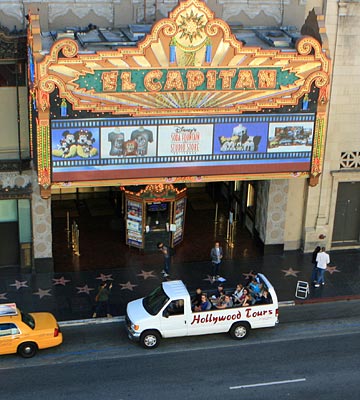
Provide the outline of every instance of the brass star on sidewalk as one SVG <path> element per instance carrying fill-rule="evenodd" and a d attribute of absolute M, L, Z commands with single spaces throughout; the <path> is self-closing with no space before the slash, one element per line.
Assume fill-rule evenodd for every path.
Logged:
<path fill-rule="evenodd" d="M 39 287 L 38 291 L 33 293 L 33 295 L 38 295 L 40 299 L 41 299 L 46 296 L 53 296 L 49 293 L 51 290 L 52 289 L 48 289 L 44 290 L 40 288 Z"/>
<path fill-rule="evenodd" d="M 326 271 L 330 273 L 331 275 L 336 272 L 341 272 L 339 269 L 338 271 L 336 266 L 327 266 Z"/>
<path fill-rule="evenodd" d="M 66 284 L 67 283 L 72 281 L 68 280 L 66 280 L 63 276 L 60 278 L 55 278 L 51 279 L 55 282 L 53 282 L 53 285 L 61 285 L 65 286 Z"/>
<path fill-rule="evenodd" d="M 254 278 L 252 277 L 256 277 L 256 275 L 252 269 L 249 273 L 243 273 L 242 275 L 246 277 L 246 279 L 249 279 L 250 277 Z"/>
<path fill-rule="evenodd" d="M 132 291 L 133 291 L 134 286 L 135 287 L 139 285 L 130 284 L 132 283 L 129 280 L 127 283 L 123 284 L 119 283 L 119 286 L 121 286 L 121 290 L 127 290 L 125 289 Z"/>
<path fill-rule="evenodd" d="M 142 276 L 146 281 L 149 278 L 158 278 L 152 273 L 154 273 L 153 269 L 152 271 L 147 271 L 141 270 L 141 273 L 136 275 L 138 276 Z"/>
<path fill-rule="evenodd" d="M 211 283 L 215 282 L 215 281 L 212 276 L 208 275 L 207 274 L 207 278 L 202 279 L 205 281 L 209 281 Z"/>
<path fill-rule="evenodd" d="M 83 293 L 90 294 L 90 291 L 94 290 L 94 288 L 89 288 L 87 284 L 82 287 L 76 287 L 77 290 L 78 288 L 78 294 Z"/>
<path fill-rule="evenodd" d="M 103 282 L 110 281 L 108 280 L 113 280 L 112 275 L 113 274 L 105 275 L 107 274 L 102 274 L 101 272 L 100 276 L 99 276 L 95 279 L 100 280 Z"/>
<path fill-rule="evenodd" d="M 0 293 L 0 300 L 7 300 L 7 295 L 6 297 L 7 293 Z"/>
<path fill-rule="evenodd" d="M 15 280 L 15 283 L 10 285 L 10 286 L 14 286 L 18 290 L 23 287 L 30 287 L 27 285 L 27 281 L 21 281 Z"/>
<path fill-rule="evenodd" d="M 281 271 L 285 273 L 285 277 L 288 276 L 292 276 L 297 277 L 297 274 L 301 271 L 293 270 L 291 267 L 287 270 L 283 270 Z"/>

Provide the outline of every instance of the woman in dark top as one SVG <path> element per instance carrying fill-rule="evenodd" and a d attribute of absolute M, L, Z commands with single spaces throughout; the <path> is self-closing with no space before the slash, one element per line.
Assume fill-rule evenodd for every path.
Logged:
<path fill-rule="evenodd" d="M 312 260 L 313 268 L 311 278 L 311 280 L 313 284 L 317 283 L 317 260 L 316 262 L 317 255 L 321 249 L 320 246 L 317 246 L 313 252 L 312 255 Z"/>

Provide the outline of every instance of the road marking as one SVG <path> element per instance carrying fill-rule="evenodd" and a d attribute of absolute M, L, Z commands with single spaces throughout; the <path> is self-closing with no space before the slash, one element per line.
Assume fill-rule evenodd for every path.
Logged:
<path fill-rule="evenodd" d="M 228 388 L 231 390 L 235 389 L 239 389 L 255 387 L 266 386 L 283 384 L 287 384 L 291 383 L 302 382 L 306 381 L 306 378 L 301 378 L 299 379 L 289 380 L 279 381 L 269 382 L 253 384 L 247 385 L 235 386 Z"/>

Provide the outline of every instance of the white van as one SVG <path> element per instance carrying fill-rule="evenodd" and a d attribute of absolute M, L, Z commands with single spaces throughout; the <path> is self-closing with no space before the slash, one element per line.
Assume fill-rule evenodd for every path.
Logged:
<path fill-rule="evenodd" d="M 184 283 L 179 280 L 164 282 L 146 297 L 128 303 L 126 314 L 126 327 L 129 339 L 139 341 L 144 348 L 156 348 L 162 338 L 200 335 L 229 332 L 233 339 L 242 339 L 246 337 L 250 329 L 273 327 L 278 323 L 278 301 L 274 288 L 264 275 L 258 273 L 257 278 L 264 288 L 268 291 L 270 300 L 269 304 L 261 304 L 243 307 L 235 306 L 223 309 L 212 308 L 206 311 L 192 311 L 191 297 Z M 180 304 L 176 312 L 169 312 L 174 310 L 174 306 Z"/>

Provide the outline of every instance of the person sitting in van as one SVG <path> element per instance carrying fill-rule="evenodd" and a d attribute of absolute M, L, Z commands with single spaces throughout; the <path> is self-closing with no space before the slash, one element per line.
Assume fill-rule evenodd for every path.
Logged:
<path fill-rule="evenodd" d="M 248 288 L 244 288 L 243 293 L 240 300 L 241 302 L 241 306 L 251 306 L 253 302 L 253 301 L 252 297 Z"/>
<path fill-rule="evenodd" d="M 201 288 L 197 288 L 196 291 L 191 300 L 192 309 L 193 309 L 201 304 L 202 290 Z"/>
<path fill-rule="evenodd" d="M 243 293 L 243 289 L 244 289 L 243 285 L 240 283 L 238 284 L 237 284 L 236 288 L 233 294 L 232 295 L 234 304 L 236 305 L 240 304 L 240 299 Z"/>
<path fill-rule="evenodd" d="M 208 299 L 206 294 L 204 293 L 202 293 L 201 298 L 201 304 L 198 306 L 196 306 L 194 307 L 194 311 L 207 311 L 211 309 L 212 305 L 210 301 Z"/>
<path fill-rule="evenodd" d="M 215 294 L 214 293 L 216 299 L 219 299 L 225 295 L 224 287 L 222 283 L 219 283 L 216 291 Z"/>
<path fill-rule="evenodd" d="M 167 308 L 168 315 L 180 315 L 184 314 L 184 301 L 183 299 L 179 299 L 179 300 L 172 301 L 170 304 Z"/>
<path fill-rule="evenodd" d="M 217 309 L 222 309 L 229 308 L 233 307 L 233 301 L 230 295 L 225 295 L 223 299 L 218 302 L 216 306 Z"/>
<path fill-rule="evenodd" d="M 267 289 L 264 289 L 262 292 L 261 296 L 256 302 L 256 304 L 271 304 L 271 297 Z"/>
<path fill-rule="evenodd" d="M 249 289 L 251 294 L 255 301 L 257 301 L 261 296 L 262 286 L 261 284 L 257 282 L 256 278 L 254 277 L 248 286 Z"/>

